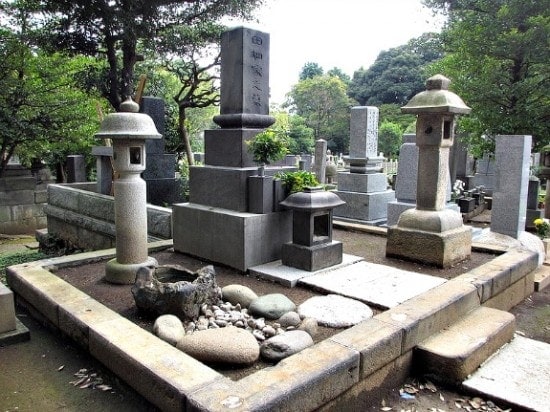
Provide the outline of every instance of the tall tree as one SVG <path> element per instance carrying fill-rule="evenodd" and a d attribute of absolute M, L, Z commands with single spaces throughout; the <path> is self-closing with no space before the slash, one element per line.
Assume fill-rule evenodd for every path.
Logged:
<path fill-rule="evenodd" d="M 195 34 L 193 29 L 202 28 L 227 17 L 249 18 L 254 8 L 262 4 L 263 0 L 99 0 L 95 1 L 83 0 L 40 0 L 45 14 L 48 20 L 49 44 L 62 49 L 94 56 L 105 56 L 108 62 L 109 68 L 106 97 L 114 108 L 118 108 L 121 101 L 133 94 L 133 77 L 135 64 L 143 59 L 142 49 L 154 49 L 163 42 L 163 37 L 172 31 L 182 27 L 186 28 L 189 35 L 173 52 L 177 53 L 190 42 Z"/>
<path fill-rule="evenodd" d="M 31 15 L 28 11 L 28 1 L 14 1 L 2 8 L 7 26 L 0 27 L 1 40 L 0 45 L 0 174 L 3 174 L 10 159 L 14 154 L 18 155 L 24 164 L 29 165 L 34 158 L 48 161 L 51 165 L 63 162 L 67 154 L 82 153 L 94 143 L 93 134 L 99 123 L 96 113 L 97 100 L 89 97 L 77 88 L 75 82 L 76 73 L 80 72 L 89 63 L 87 58 L 70 58 L 58 53 L 48 55 L 34 45 L 33 40 L 38 32 Z"/>
<path fill-rule="evenodd" d="M 354 73 L 349 88 L 349 95 L 363 105 L 370 105 L 391 104 L 404 105 L 413 96 L 424 89 L 424 82 L 425 74 L 423 69 L 427 64 L 442 56 L 442 51 L 437 34 L 431 33 L 426 33 L 419 37 L 411 40 L 407 44 L 381 52 L 371 67 L 367 69 L 361 68 Z"/>
<path fill-rule="evenodd" d="M 425 0 L 426 5 L 448 13 L 448 24 L 443 33 L 443 40 L 447 54 L 444 60 L 433 67 L 432 72 L 441 72 L 453 80 L 451 86 L 473 110 L 471 114 L 460 121 L 470 139 L 471 151 L 478 156 L 494 150 L 494 136 L 499 134 L 518 135 L 532 134 L 536 150 L 550 142 L 550 97 L 548 93 L 550 89 L 550 0 Z"/>
<path fill-rule="evenodd" d="M 313 62 L 307 62 L 303 66 L 299 76 L 299 80 L 302 81 L 304 80 L 313 78 L 317 76 L 321 76 L 325 73 L 324 72 L 323 68 L 317 63 Z"/>
<path fill-rule="evenodd" d="M 346 95 L 347 86 L 338 77 L 327 75 L 322 75 L 300 81 L 293 86 L 289 95 L 292 101 L 290 105 L 297 114 L 305 119 L 306 125 L 313 130 L 315 139 L 325 139 L 331 150 L 342 153 L 347 152 L 349 144 L 349 110 L 353 103 Z"/>

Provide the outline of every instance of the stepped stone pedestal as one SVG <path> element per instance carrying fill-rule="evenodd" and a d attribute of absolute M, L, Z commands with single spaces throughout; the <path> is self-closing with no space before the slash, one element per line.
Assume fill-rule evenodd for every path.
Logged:
<path fill-rule="evenodd" d="M 280 259 L 282 244 L 290 241 L 292 237 L 292 215 L 290 211 L 278 211 L 277 205 L 264 208 L 266 213 L 251 213 L 258 210 L 250 200 L 251 187 L 256 185 L 256 178 L 251 186 L 250 178 L 258 174 L 258 168 L 248 150 L 247 142 L 276 121 L 269 114 L 269 34 L 241 27 L 226 32 L 222 35 L 221 54 L 222 52 L 220 114 L 213 119 L 222 128 L 205 131 L 205 166 L 191 166 L 189 180 L 190 193 L 189 202 L 173 205 L 173 235 L 175 251 L 185 253 L 229 266 L 244 272 L 250 267 Z M 266 168 L 265 174 L 272 177 L 276 172 L 295 168 L 282 166 Z"/>
<path fill-rule="evenodd" d="M 388 184 L 386 174 L 382 172 L 381 163 L 383 159 L 379 157 L 377 152 L 378 144 L 378 107 L 358 106 L 351 109 L 350 135 L 350 172 L 338 172 L 338 189 L 335 193 L 346 203 L 334 210 L 335 217 L 371 224 L 385 223 L 387 215 L 387 203 L 395 199 L 395 192 L 387 188 Z"/>
<path fill-rule="evenodd" d="M 0 283 L 0 346 L 29 340 L 30 336 L 29 330 L 17 319 L 15 313 L 13 292 L 7 287 Z"/>

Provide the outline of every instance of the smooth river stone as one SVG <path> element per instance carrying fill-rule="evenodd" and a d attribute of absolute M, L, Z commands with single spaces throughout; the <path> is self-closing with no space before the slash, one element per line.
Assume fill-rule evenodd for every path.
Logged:
<path fill-rule="evenodd" d="M 309 299 L 303 303 L 298 307 L 298 313 L 303 317 L 311 317 L 317 320 L 320 325 L 336 328 L 340 328 L 352 326 L 372 317 L 374 312 L 365 304 L 356 300 L 333 294 L 325 296 L 316 296 Z"/>
<path fill-rule="evenodd" d="M 261 355 L 266 359 L 273 361 L 278 361 L 299 352 L 308 347 L 314 344 L 313 340 L 309 333 L 301 330 L 292 330 L 279 335 L 273 336 L 262 343 L 260 349 Z"/>
<path fill-rule="evenodd" d="M 199 331 L 184 336 L 177 344 L 177 348 L 198 360 L 204 362 L 232 364 L 250 364 L 255 362 L 259 357 L 260 351 L 258 343 L 251 333 L 242 329 L 231 326 L 228 327 Z"/>
<path fill-rule="evenodd" d="M 257 294 L 249 288 L 243 285 L 236 284 L 232 284 L 226 286 L 222 288 L 222 292 L 223 300 L 229 302 L 235 306 L 238 302 L 244 308 L 248 308 L 252 301 L 258 298 Z"/>
<path fill-rule="evenodd" d="M 249 307 L 249 313 L 257 317 L 263 317 L 274 320 L 279 318 L 286 313 L 296 309 L 296 305 L 288 298 L 284 294 L 275 293 L 273 294 L 263 295 L 254 300 Z"/>
<path fill-rule="evenodd" d="M 156 319 L 153 328 L 153 332 L 161 339 L 175 346 L 179 340 L 181 340 L 185 334 L 185 330 L 181 321 L 177 316 L 173 315 L 162 315 Z"/>

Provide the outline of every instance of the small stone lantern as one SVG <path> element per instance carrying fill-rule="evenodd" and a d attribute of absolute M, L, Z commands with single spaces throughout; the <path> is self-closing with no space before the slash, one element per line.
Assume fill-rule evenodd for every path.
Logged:
<path fill-rule="evenodd" d="M 416 144 L 419 150 L 417 182 L 417 201 L 415 209 L 410 209 L 402 213 L 396 226 L 389 227 L 386 255 L 435 265 L 441 267 L 447 267 L 470 256 L 471 252 L 471 229 L 463 225 L 462 217 L 459 212 L 445 208 L 447 191 L 449 162 L 449 150 L 453 144 L 456 114 L 468 114 L 472 110 L 465 105 L 461 98 L 447 89 L 451 81 L 442 75 L 435 75 L 427 80 L 426 85 L 427 90 L 416 95 L 402 108 L 402 112 L 417 115 L 416 130 Z"/>
<path fill-rule="evenodd" d="M 293 241 L 282 245 L 282 261 L 283 265 L 289 266 L 308 271 L 315 271 L 338 264 L 342 262 L 343 248 L 341 242 L 332 240 L 332 225 L 333 209 L 345 203 L 335 194 L 320 187 L 306 187 L 303 192 L 294 193 L 286 198 L 280 205 L 293 211 Z"/>
<path fill-rule="evenodd" d="M 122 284 L 130 284 L 135 282 L 137 271 L 143 267 L 157 266 L 155 258 L 148 257 L 147 240 L 146 182 L 139 176 L 146 168 L 146 156 L 145 147 L 146 139 L 160 139 L 161 135 L 157 131 L 153 121 L 147 114 L 138 113 L 140 106 L 131 100 L 127 100 L 120 105 L 120 112 L 107 115 L 101 125 L 96 137 L 112 139 L 114 167 L 117 177 L 114 184 L 115 227 L 116 231 L 116 257 L 107 263 L 105 279 L 111 283 Z"/>

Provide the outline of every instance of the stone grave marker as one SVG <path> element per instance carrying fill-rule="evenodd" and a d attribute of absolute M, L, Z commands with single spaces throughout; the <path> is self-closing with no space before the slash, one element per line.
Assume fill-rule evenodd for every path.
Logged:
<path fill-rule="evenodd" d="M 349 171 L 339 172 L 337 177 L 338 185 L 336 193 L 346 204 L 336 208 L 334 212 L 335 217 L 375 224 L 385 223 L 387 215 L 387 204 L 395 199 L 395 192 L 388 188 L 387 175 L 381 171 L 383 158 L 378 156 L 378 119 L 379 115 L 378 108 L 366 106 L 358 106 L 351 109 Z"/>

